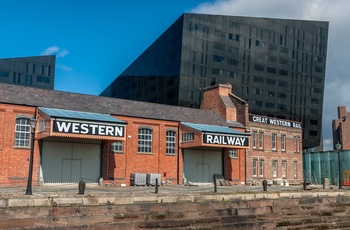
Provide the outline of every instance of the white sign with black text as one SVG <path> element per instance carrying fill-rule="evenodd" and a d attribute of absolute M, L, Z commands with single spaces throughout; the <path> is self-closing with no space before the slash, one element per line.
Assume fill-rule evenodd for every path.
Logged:
<path fill-rule="evenodd" d="M 299 122 L 292 121 L 280 119 L 267 117 L 255 115 L 249 115 L 249 121 L 253 122 L 262 123 L 278 126 L 289 127 L 293 128 L 302 129 L 302 124 Z"/>
<path fill-rule="evenodd" d="M 249 137 L 247 136 L 226 135 L 215 134 L 204 134 L 203 137 L 203 143 L 208 144 L 228 145 L 231 146 L 243 146 L 248 147 L 249 145 Z"/>
<path fill-rule="evenodd" d="M 64 133 L 81 134 L 94 135 L 105 136 L 124 137 L 124 126 L 107 124 L 102 124 L 86 123 L 78 121 L 72 121 L 56 120 L 54 121 L 53 130 L 55 132 Z"/>

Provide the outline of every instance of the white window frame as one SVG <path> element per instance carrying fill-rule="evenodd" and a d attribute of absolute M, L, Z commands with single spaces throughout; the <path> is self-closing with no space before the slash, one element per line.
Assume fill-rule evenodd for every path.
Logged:
<path fill-rule="evenodd" d="M 256 148 L 256 143 L 257 131 L 253 131 L 252 134 L 252 147 L 255 148 Z"/>
<path fill-rule="evenodd" d="M 272 161 L 272 175 L 273 177 L 277 177 L 278 164 L 278 160 L 274 159 Z"/>
<path fill-rule="evenodd" d="M 276 150 L 276 142 L 277 134 L 276 133 L 272 133 L 272 150 Z"/>
<path fill-rule="evenodd" d="M 238 158 L 237 150 L 235 149 L 231 149 L 233 150 L 229 150 L 229 157 L 232 158 Z"/>
<path fill-rule="evenodd" d="M 141 153 L 152 153 L 152 129 L 148 128 L 139 128 L 138 133 L 138 152 Z"/>
<path fill-rule="evenodd" d="M 123 141 L 119 140 L 117 141 L 112 142 L 110 148 L 111 146 L 111 151 L 114 152 L 119 153 L 123 152 Z"/>
<path fill-rule="evenodd" d="M 297 178 L 298 176 L 298 161 L 296 160 L 294 160 L 293 165 L 294 166 L 293 169 L 294 174 L 294 178 Z"/>
<path fill-rule="evenodd" d="M 259 159 L 255 158 L 253 160 L 253 177 L 256 177 L 257 175 L 257 164 L 258 160 Z"/>
<path fill-rule="evenodd" d="M 166 130 L 166 154 L 171 155 L 176 155 L 176 131 L 172 130 L 168 130 L 167 132 Z"/>
<path fill-rule="evenodd" d="M 194 132 L 189 132 L 187 133 L 183 133 L 182 136 L 182 142 L 190 142 L 194 141 Z"/>
<path fill-rule="evenodd" d="M 26 118 L 17 118 L 16 120 L 15 129 L 15 133 L 14 146 L 17 147 L 26 147 L 24 148 L 30 147 L 31 129 L 30 123 L 30 119 Z"/>
<path fill-rule="evenodd" d="M 263 149 L 263 144 L 264 132 L 263 131 L 259 131 L 259 149 Z"/>
<path fill-rule="evenodd" d="M 265 159 L 261 158 L 259 160 L 259 176 L 262 177 L 264 176 L 264 160 Z"/>
<path fill-rule="evenodd" d="M 282 177 L 287 177 L 287 161 L 286 160 L 282 160 L 281 165 L 282 163 Z"/>
<path fill-rule="evenodd" d="M 300 137 L 298 136 L 294 136 L 294 152 L 299 153 L 300 153 Z"/>
<path fill-rule="evenodd" d="M 285 151 L 285 146 L 286 136 L 287 135 L 283 134 L 281 136 L 281 150 L 284 151 Z"/>

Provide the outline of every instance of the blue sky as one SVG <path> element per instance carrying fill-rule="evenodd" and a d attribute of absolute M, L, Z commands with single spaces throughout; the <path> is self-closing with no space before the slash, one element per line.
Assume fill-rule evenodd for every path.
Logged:
<path fill-rule="evenodd" d="M 56 70 L 55 89 L 58 90 L 98 95 L 116 77 L 136 58 L 165 30 L 179 17 L 185 12 L 189 12 L 203 1 L 199 0 L 136 0 L 132 1 L 110 0 L 95 1 L 71 0 L 0 0 L 0 33 L 1 37 L 0 48 L 0 58 L 31 56 L 46 54 L 56 54 Z"/>
<path fill-rule="evenodd" d="M 350 48 L 350 32 L 348 24 L 350 20 L 350 0 L 214 0 L 105 0 L 0 0 L 0 58 L 35 56 L 43 54 L 57 54 L 56 69 L 55 90 L 98 95 L 182 14 L 188 12 L 244 16 L 280 18 L 327 21 L 330 23 L 329 34 L 323 116 L 323 137 L 325 150 L 332 149 L 332 120 L 337 118 L 337 106 L 344 105 L 350 112 L 350 80 L 348 67 L 350 62 L 349 52 Z"/>

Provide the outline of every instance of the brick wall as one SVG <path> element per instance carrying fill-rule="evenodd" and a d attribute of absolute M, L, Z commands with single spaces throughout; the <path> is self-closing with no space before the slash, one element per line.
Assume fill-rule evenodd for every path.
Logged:
<path fill-rule="evenodd" d="M 341 145 L 341 149 L 346 150 L 350 149 L 350 113 L 346 111 L 346 107 L 344 106 L 339 106 L 338 109 L 338 118 L 333 120 L 332 122 L 333 140 L 333 145 L 334 149 L 337 149 L 335 145 L 339 142 Z"/>
<path fill-rule="evenodd" d="M 29 167 L 30 151 L 30 147 L 14 147 L 16 116 L 22 116 L 35 117 L 35 108 L 30 107 L 26 106 L 8 105 L 0 104 L 0 164 L 0 186 L 14 186 L 23 185 L 27 183 Z M 39 142 L 35 141 L 34 159 L 33 170 L 33 184 L 36 184 L 38 176 L 39 170 L 39 150 L 38 143 Z"/>
<path fill-rule="evenodd" d="M 117 118 L 127 122 L 126 131 L 126 140 L 124 143 L 124 151 L 121 153 L 114 153 L 108 150 L 107 143 L 104 153 L 104 164 L 107 169 L 108 166 L 108 177 L 118 184 L 123 183 L 129 185 L 130 181 L 130 173 L 152 173 L 161 174 L 162 180 L 169 180 L 173 183 L 178 183 L 178 158 L 179 154 L 178 152 L 174 155 L 166 154 L 166 130 L 172 130 L 176 132 L 176 141 L 179 142 L 179 128 L 177 122 L 165 121 L 119 116 Z M 138 132 L 140 127 L 150 128 L 152 131 L 152 153 L 142 153 L 138 152 Z M 106 172 L 103 178 L 107 178 Z M 178 146 L 176 146 L 176 150 L 178 150 Z M 104 182 L 109 184 L 109 181 Z"/>
<path fill-rule="evenodd" d="M 264 179 L 268 179 L 271 180 L 279 178 L 285 179 L 291 183 L 300 183 L 303 181 L 302 148 L 302 129 L 279 126 L 262 123 L 250 122 L 249 125 L 251 132 L 256 131 L 257 135 L 257 145 L 254 149 L 252 142 L 252 135 L 250 139 L 251 146 L 249 150 L 247 150 L 246 161 L 247 181 L 254 180 L 260 181 Z M 263 176 L 258 175 L 254 176 L 253 173 L 253 159 L 260 159 L 264 159 L 264 163 Z M 299 137 L 300 143 L 300 147 L 299 152 L 295 152 L 294 141 L 294 137 Z M 272 160 L 277 160 L 277 175 L 273 176 Z M 259 139 L 259 132 L 263 132 L 263 146 L 261 150 L 258 143 Z M 276 134 L 276 150 L 272 149 L 272 133 Z M 286 161 L 286 176 L 282 176 L 282 161 Z M 282 150 L 281 145 L 281 137 L 284 134 L 286 138 L 285 143 L 285 150 Z M 297 161 L 297 175 L 294 177 L 294 161 Z M 259 175 L 259 164 L 257 170 Z"/>
<path fill-rule="evenodd" d="M 270 180 L 280 178 L 287 180 L 291 183 L 301 183 L 303 179 L 302 164 L 302 156 L 301 152 L 302 146 L 302 129 L 283 126 L 272 125 L 265 123 L 249 122 L 248 103 L 240 98 L 231 93 L 233 87 L 229 84 L 220 84 L 209 87 L 204 90 L 204 98 L 200 109 L 206 109 L 214 111 L 228 121 L 233 121 L 238 122 L 244 126 L 242 130 L 244 133 L 246 128 L 251 131 L 263 132 L 263 148 L 254 148 L 252 145 L 252 136 L 250 139 L 250 146 L 244 158 L 240 149 L 240 157 L 242 154 L 242 159 L 246 161 L 239 164 L 237 160 L 225 158 L 226 165 L 225 174 L 226 178 L 231 178 L 237 182 L 236 176 L 238 172 L 244 171 L 246 176 L 246 183 L 253 180 L 261 182 L 264 178 Z M 257 176 L 253 175 L 253 159 L 264 160 L 263 171 L 261 177 L 259 171 L 259 167 L 257 167 Z M 295 136 L 300 137 L 300 146 L 299 151 L 295 152 L 294 141 Z M 276 145 L 276 150 L 272 150 L 272 133 L 277 134 Z M 277 160 L 277 175 L 273 176 L 272 160 Z M 285 135 L 286 139 L 285 144 L 285 150 L 281 151 L 281 135 Z M 282 161 L 286 162 L 286 174 L 282 176 Z M 297 162 L 296 173 L 294 176 L 294 162 Z M 225 150 L 225 157 L 226 157 L 229 150 Z M 229 171 L 233 169 L 234 173 Z M 350 121 L 349 123 L 349 131 L 350 129 Z"/>

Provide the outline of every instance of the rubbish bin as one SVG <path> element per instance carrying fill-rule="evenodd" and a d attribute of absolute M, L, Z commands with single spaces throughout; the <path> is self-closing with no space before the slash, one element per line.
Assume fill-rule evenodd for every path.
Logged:
<path fill-rule="evenodd" d="M 263 191 L 267 191 L 267 180 L 263 180 L 262 183 L 263 187 Z"/>

